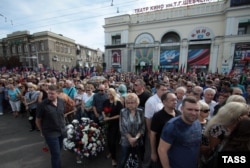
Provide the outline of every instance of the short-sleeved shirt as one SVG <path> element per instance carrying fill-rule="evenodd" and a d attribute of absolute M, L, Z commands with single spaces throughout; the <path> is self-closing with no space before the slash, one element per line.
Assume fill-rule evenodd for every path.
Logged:
<path fill-rule="evenodd" d="M 13 89 L 15 90 L 9 89 L 8 90 L 8 94 L 10 98 L 11 101 L 16 101 L 20 99 L 16 96 L 21 93 L 19 89 L 17 88 Z"/>
<path fill-rule="evenodd" d="M 25 93 L 25 98 L 28 103 L 33 101 L 37 99 L 39 95 L 39 91 L 30 91 Z M 29 109 L 33 109 L 37 108 L 37 102 L 35 102 L 29 105 Z"/>
<path fill-rule="evenodd" d="M 108 99 L 106 99 L 103 104 L 103 110 L 101 110 L 105 112 L 105 109 L 108 109 L 109 111 L 109 117 L 114 117 L 112 116 L 120 115 L 120 112 L 123 107 L 122 103 L 119 101 L 116 102 L 116 106 L 114 103 L 110 103 L 110 100 Z M 118 130 L 119 128 L 119 118 L 116 119 L 108 121 L 109 125 L 109 127 L 117 127 Z"/>
<path fill-rule="evenodd" d="M 143 94 L 138 95 L 138 97 L 140 101 L 139 106 L 138 107 L 143 109 L 144 111 L 145 107 L 145 104 L 148 99 L 151 95 L 149 92 L 145 91 L 143 92 L 141 93 Z"/>
<path fill-rule="evenodd" d="M 167 113 L 164 109 L 163 107 L 159 112 L 155 113 L 152 119 L 151 124 L 151 131 L 154 131 L 156 134 L 156 138 L 157 146 L 158 146 L 161 134 L 163 128 L 167 121 L 168 122 L 171 118 L 172 120 L 173 116 Z M 175 110 L 176 116 L 176 117 L 182 114 L 181 113 L 181 112 L 177 110 Z"/>
<path fill-rule="evenodd" d="M 43 100 L 42 102 L 38 104 L 37 111 L 37 118 L 41 119 L 41 126 L 42 132 L 45 137 L 57 137 L 65 134 L 65 127 L 64 108 L 64 102 L 62 99 L 58 98 L 57 99 L 57 106 L 53 105 L 51 101 L 47 99 Z"/>
<path fill-rule="evenodd" d="M 146 101 L 145 108 L 145 116 L 146 118 L 151 119 L 153 117 L 154 113 L 155 113 L 162 109 L 163 108 L 163 104 L 161 100 L 157 94 L 156 94 L 152 96 Z"/>
<path fill-rule="evenodd" d="M 73 101 L 74 99 L 74 98 L 77 93 L 76 89 L 74 88 L 76 87 L 71 87 L 69 88 L 63 88 L 63 92 L 69 96 Z"/>
<path fill-rule="evenodd" d="M 96 93 L 93 98 L 93 102 L 92 106 L 94 106 L 99 114 L 101 114 L 103 109 L 103 104 L 106 99 L 108 99 L 108 98 L 107 94 L 103 93 Z"/>
<path fill-rule="evenodd" d="M 197 120 L 195 121 L 190 125 L 184 122 L 180 115 L 177 117 L 173 118 L 166 123 L 164 127 L 161 135 L 161 139 L 171 145 L 170 149 L 168 151 L 168 155 L 169 159 L 170 167 L 187 168 L 197 168 L 198 161 L 198 157 L 201 140 L 201 126 L 199 121 Z"/>

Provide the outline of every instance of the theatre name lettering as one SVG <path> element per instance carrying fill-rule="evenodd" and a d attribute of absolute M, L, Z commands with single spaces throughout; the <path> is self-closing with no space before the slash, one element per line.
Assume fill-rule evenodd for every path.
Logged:
<path fill-rule="evenodd" d="M 141 13 L 149 12 L 153 11 L 162 10 L 164 9 L 177 7 L 193 5 L 197 4 L 206 3 L 217 1 L 219 0 L 183 0 L 181 1 L 177 1 L 170 3 L 166 4 L 162 4 L 151 6 L 149 6 L 141 8 L 134 9 L 134 10 L 136 14 Z"/>

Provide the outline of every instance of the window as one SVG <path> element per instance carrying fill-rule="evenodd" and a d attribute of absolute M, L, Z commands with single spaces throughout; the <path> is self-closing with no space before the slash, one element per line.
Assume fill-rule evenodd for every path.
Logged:
<path fill-rule="evenodd" d="M 16 47 L 14 46 L 12 46 L 12 53 L 16 53 Z"/>
<path fill-rule="evenodd" d="M 40 59 L 41 57 L 41 61 L 44 61 L 44 55 L 41 55 Z"/>
<path fill-rule="evenodd" d="M 71 53 L 70 48 L 69 46 L 68 49 L 68 53 Z"/>
<path fill-rule="evenodd" d="M 22 46 L 20 44 L 18 47 L 18 53 L 21 53 L 22 51 Z"/>
<path fill-rule="evenodd" d="M 86 55 L 91 56 L 91 54 L 92 54 L 90 50 L 88 50 L 88 54 Z"/>
<path fill-rule="evenodd" d="M 112 45 L 122 44 L 121 43 L 121 35 L 116 35 L 112 36 Z"/>
<path fill-rule="evenodd" d="M 238 35 L 250 34 L 250 19 L 243 19 L 241 20 L 240 21 L 240 22 L 238 26 Z"/>
<path fill-rule="evenodd" d="M 67 46 L 65 44 L 64 49 L 64 53 L 67 53 Z"/>
<path fill-rule="evenodd" d="M 8 48 L 7 51 L 7 55 L 10 55 L 10 48 Z"/>
<path fill-rule="evenodd" d="M 61 50 L 62 54 L 64 51 L 64 47 L 65 46 L 61 45 Z"/>
<path fill-rule="evenodd" d="M 56 45 L 56 52 L 59 52 L 60 50 L 60 49 L 59 45 Z"/>
<path fill-rule="evenodd" d="M 23 57 L 19 57 L 19 62 L 23 62 Z"/>
<path fill-rule="evenodd" d="M 25 44 L 24 48 L 24 52 L 26 52 L 27 54 L 28 50 L 28 44 Z"/>
<path fill-rule="evenodd" d="M 36 51 L 35 46 L 33 43 L 31 46 L 31 51 L 34 52 Z"/>
<path fill-rule="evenodd" d="M 42 41 L 40 45 L 41 45 L 41 51 L 44 51 L 45 50 L 44 43 Z"/>

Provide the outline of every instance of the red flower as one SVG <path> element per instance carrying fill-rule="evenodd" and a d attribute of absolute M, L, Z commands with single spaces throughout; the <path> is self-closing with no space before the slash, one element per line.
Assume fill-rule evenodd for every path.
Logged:
<path fill-rule="evenodd" d="M 106 114 L 111 112 L 112 108 L 110 107 L 104 107 L 104 113 Z"/>

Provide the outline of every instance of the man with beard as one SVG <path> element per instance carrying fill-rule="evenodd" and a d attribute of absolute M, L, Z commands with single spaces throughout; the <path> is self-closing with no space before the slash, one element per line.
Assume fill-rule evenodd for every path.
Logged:
<path fill-rule="evenodd" d="M 188 97 L 183 100 L 182 115 L 171 119 L 165 125 L 162 132 L 160 142 L 158 148 L 158 152 L 160 159 L 163 168 L 175 167 L 182 168 L 196 168 L 198 165 L 198 161 L 199 149 L 201 141 L 201 126 L 199 121 L 197 120 L 200 112 L 200 107 L 198 101 L 193 97 Z"/>

